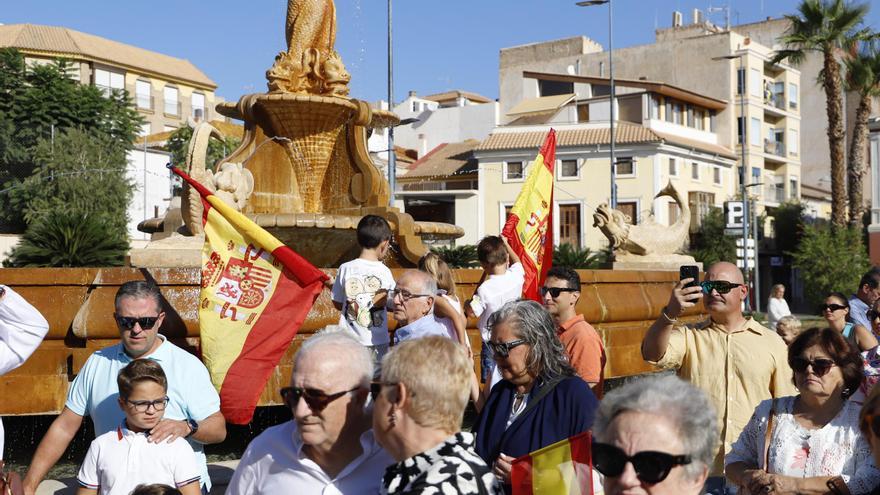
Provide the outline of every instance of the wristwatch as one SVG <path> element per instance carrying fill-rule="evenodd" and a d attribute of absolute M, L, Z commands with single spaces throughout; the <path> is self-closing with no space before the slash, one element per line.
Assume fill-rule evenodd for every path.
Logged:
<path fill-rule="evenodd" d="M 189 417 L 186 421 L 188 425 L 191 430 L 184 438 L 188 438 L 192 436 L 198 431 L 199 425 L 196 421 L 190 418 Z"/>

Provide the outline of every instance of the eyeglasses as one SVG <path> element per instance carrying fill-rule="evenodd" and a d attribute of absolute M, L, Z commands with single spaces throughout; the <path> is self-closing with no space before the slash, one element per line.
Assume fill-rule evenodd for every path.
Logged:
<path fill-rule="evenodd" d="M 836 364 L 833 360 L 822 358 L 811 360 L 801 357 L 795 357 L 790 360 L 790 367 L 796 372 L 802 373 L 806 372 L 808 366 L 811 366 L 814 374 L 820 377 L 828 373 Z"/>
<path fill-rule="evenodd" d="M 340 398 L 346 394 L 361 389 L 358 387 L 332 394 L 328 394 L 316 389 L 307 389 L 296 387 L 286 387 L 279 390 L 280 394 L 284 400 L 286 405 L 291 408 L 291 410 L 295 409 L 300 399 L 303 398 L 310 409 L 314 412 L 319 412 L 326 408 L 330 403 Z"/>
<path fill-rule="evenodd" d="M 704 281 L 699 284 L 704 294 L 710 294 L 714 290 L 718 292 L 718 294 L 726 294 L 730 292 L 733 288 L 739 287 L 745 284 L 741 284 L 733 283 L 721 280 L 717 280 L 713 281 Z"/>
<path fill-rule="evenodd" d="M 522 339 L 518 339 L 512 341 L 499 343 L 495 343 L 490 341 L 487 342 L 487 345 L 491 350 L 495 356 L 503 358 L 507 358 L 509 356 L 510 350 L 526 343 L 526 341 Z"/>
<path fill-rule="evenodd" d="M 411 299 L 419 297 L 434 297 L 430 294 L 421 294 L 413 293 L 405 289 L 393 289 L 388 292 L 389 297 L 392 299 L 399 295 L 404 302 L 408 301 Z"/>
<path fill-rule="evenodd" d="M 833 304 L 824 304 L 820 306 L 820 311 L 829 311 L 833 312 L 844 309 L 847 309 L 847 306 L 843 305 L 835 304 L 831 303 Z"/>
<path fill-rule="evenodd" d="M 562 292 L 576 292 L 580 289 L 557 287 L 540 287 L 540 293 L 543 298 L 549 293 L 553 299 L 558 298 Z"/>
<path fill-rule="evenodd" d="M 160 312 L 160 316 L 142 317 L 134 317 L 116 316 L 116 323 L 123 329 L 128 330 L 132 330 L 137 323 L 143 330 L 151 330 L 161 316 Z"/>
<path fill-rule="evenodd" d="M 136 412 L 145 412 L 152 406 L 155 411 L 161 411 L 165 410 L 166 406 L 170 399 L 167 396 L 163 398 L 151 401 L 130 401 L 126 397 L 125 402 L 129 404 L 133 407 Z"/>
<path fill-rule="evenodd" d="M 692 463 L 691 457 L 687 455 L 672 455 L 667 453 L 652 451 L 644 451 L 628 456 L 620 449 L 612 445 L 596 442 L 592 442 L 592 458 L 595 469 L 605 476 L 612 477 L 619 477 L 623 472 L 627 463 L 632 463 L 638 479 L 645 483 L 654 484 L 661 482 L 667 477 L 673 467 Z"/>
<path fill-rule="evenodd" d="M 860 424 L 860 429 L 864 435 L 867 435 L 869 429 L 876 437 L 880 437 L 880 415 L 873 415 L 875 414 L 865 413 L 861 419 Z"/>
<path fill-rule="evenodd" d="M 389 386 L 395 386 L 399 383 L 391 382 L 371 382 L 370 387 L 370 396 L 374 402 L 381 392 L 382 387 Z"/>
<path fill-rule="evenodd" d="M 879 316 L 880 318 L 880 312 L 872 311 L 874 310 L 870 310 L 867 312 L 867 316 L 869 320 L 873 320 L 878 318 Z"/>

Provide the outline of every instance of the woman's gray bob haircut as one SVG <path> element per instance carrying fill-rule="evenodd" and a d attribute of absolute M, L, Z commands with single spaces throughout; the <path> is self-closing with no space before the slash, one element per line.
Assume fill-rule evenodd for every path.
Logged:
<path fill-rule="evenodd" d="M 368 387 L 373 377 L 373 362 L 371 352 L 353 336 L 350 330 L 342 326 L 330 325 L 305 340 L 296 354 L 294 361 L 294 369 L 302 357 L 318 348 L 333 347 L 333 355 L 351 371 L 351 375 L 364 387 Z"/>
<path fill-rule="evenodd" d="M 544 307 L 534 301 L 521 299 L 509 302 L 490 316 L 488 323 L 490 329 L 501 323 L 506 323 L 512 325 L 515 334 L 521 339 L 525 340 L 530 347 L 526 365 L 529 372 L 532 376 L 547 379 L 559 376 L 575 376 L 576 372 L 570 364 L 565 350 L 556 333 L 556 327 L 551 317 Z"/>
<path fill-rule="evenodd" d="M 691 456 L 696 462 L 683 466 L 687 475 L 694 479 L 700 476 L 706 467 L 711 466 L 717 452 L 718 428 L 716 413 L 706 394 L 689 383 L 675 376 L 652 376 L 639 379 L 609 393 L 602 399 L 593 427 L 596 438 L 603 438 L 604 433 L 613 419 L 623 412 L 635 412 L 652 414 L 664 417 L 676 428 L 679 437 L 686 452 L 668 452 L 674 455 L 685 454 Z"/>

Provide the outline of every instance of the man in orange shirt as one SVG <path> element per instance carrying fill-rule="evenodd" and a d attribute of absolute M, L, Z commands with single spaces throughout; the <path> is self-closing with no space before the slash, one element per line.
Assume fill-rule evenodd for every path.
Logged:
<path fill-rule="evenodd" d="M 590 386 L 598 398 L 602 397 L 606 356 L 600 337 L 592 326 L 586 322 L 582 314 L 577 314 L 575 308 L 580 295 L 580 277 L 574 270 L 564 267 L 553 267 L 548 271 L 544 285 L 541 290 L 543 304 L 556 322 L 558 335 L 568 355 L 570 362 L 578 373 Z"/>

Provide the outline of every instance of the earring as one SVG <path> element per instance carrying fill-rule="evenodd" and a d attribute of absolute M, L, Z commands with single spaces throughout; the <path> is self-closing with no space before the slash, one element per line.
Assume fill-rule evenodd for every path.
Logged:
<path fill-rule="evenodd" d="M 394 427 L 396 426 L 396 413 L 392 411 L 392 412 L 389 413 L 388 419 L 391 426 Z"/>

